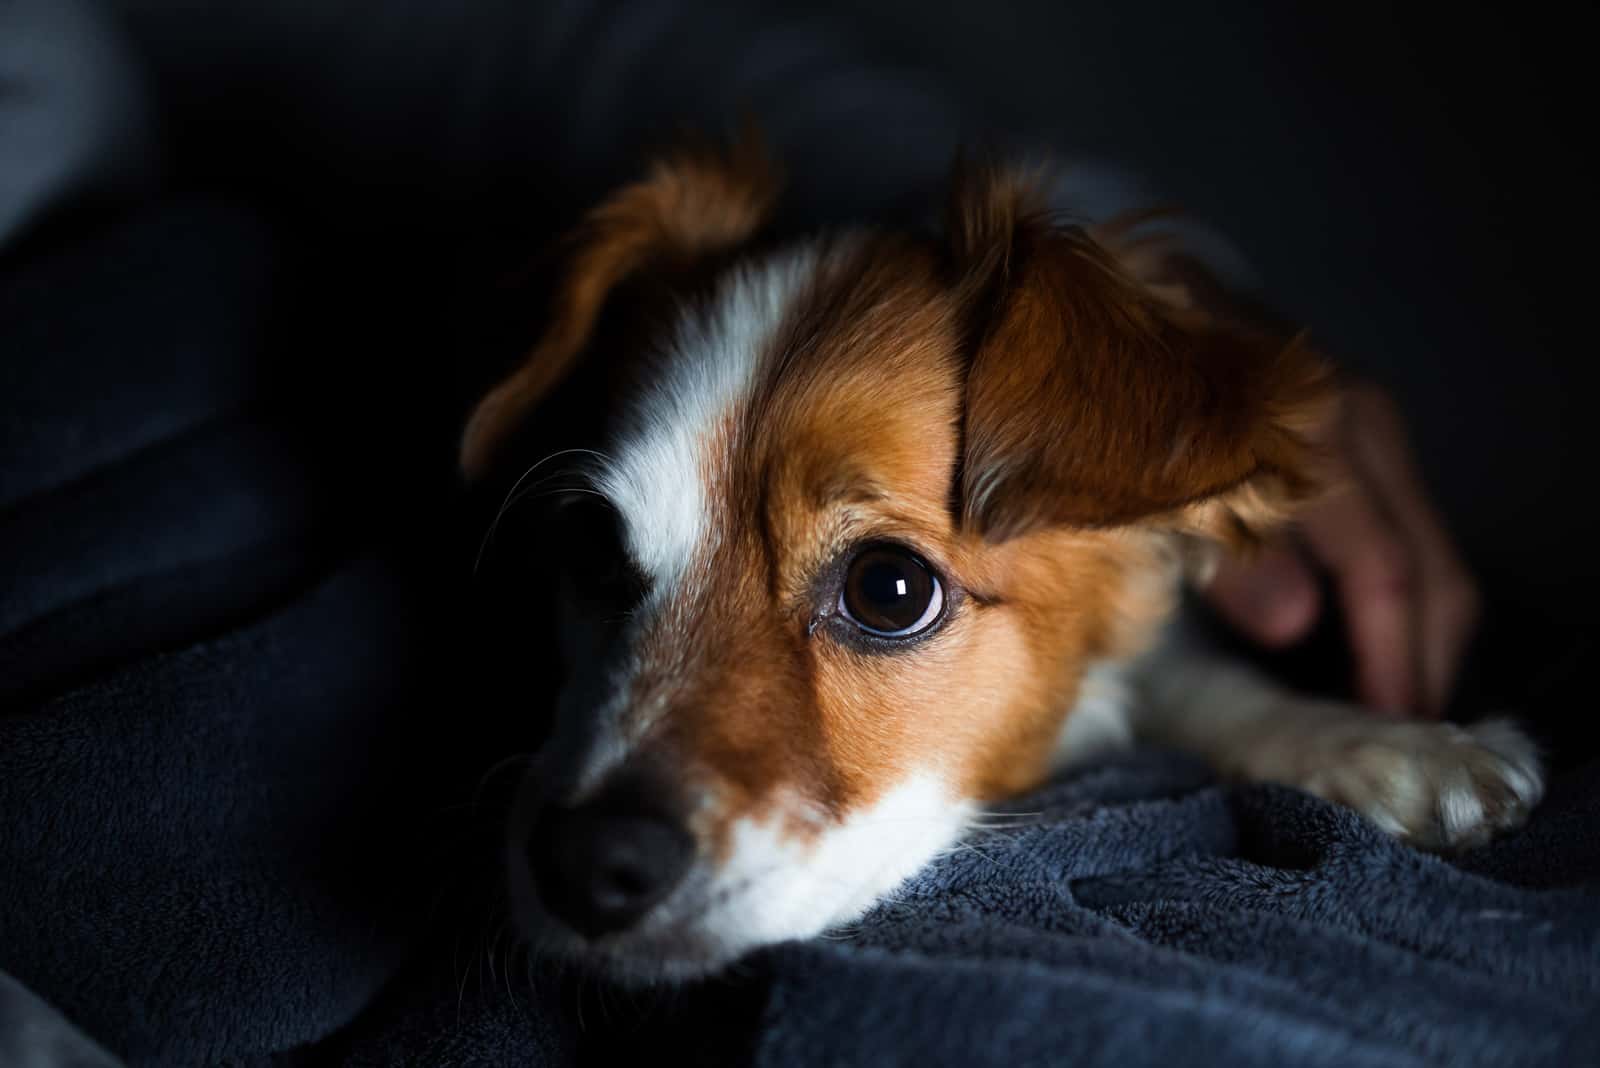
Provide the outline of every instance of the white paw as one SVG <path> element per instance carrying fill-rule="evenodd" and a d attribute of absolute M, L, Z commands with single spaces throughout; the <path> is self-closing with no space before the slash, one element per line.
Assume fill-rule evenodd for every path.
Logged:
<path fill-rule="evenodd" d="M 1422 848 L 1438 850 L 1468 848 L 1523 823 L 1542 795 L 1545 782 L 1536 749 L 1522 731 L 1506 720 L 1492 720 L 1465 727 L 1441 723 L 1401 722 L 1343 717 L 1311 732 L 1299 754 L 1297 784 L 1309 792 L 1356 809 L 1381 828 Z"/>

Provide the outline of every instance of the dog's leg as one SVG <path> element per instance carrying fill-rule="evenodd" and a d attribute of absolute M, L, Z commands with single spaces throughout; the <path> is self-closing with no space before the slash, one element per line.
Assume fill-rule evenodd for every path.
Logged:
<path fill-rule="evenodd" d="M 1426 849 L 1452 849 L 1471 846 L 1522 823 L 1543 792 L 1543 775 L 1534 745 L 1515 725 L 1498 719 L 1469 726 L 1386 718 L 1345 703 L 1304 697 L 1285 691 L 1247 666 L 1219 656 L 1180 618 L 1169 625 L 1162 641 L 1132 665 L 1134 731 L 1141 740 L 1195 752 L 1229 777 L 1287 784 L 1354 808 L 1385 830 Z"/>

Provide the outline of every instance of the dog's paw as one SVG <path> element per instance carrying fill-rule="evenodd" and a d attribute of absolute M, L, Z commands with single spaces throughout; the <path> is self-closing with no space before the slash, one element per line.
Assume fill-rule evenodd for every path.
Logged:
<path fill-rule="evenodd" d="M 1536 748 L 1518 727 L 1505 720 L 1487 721 L 1466 727 L 1443 723 L 1395 722 L 1366 717 L 1328 725 L 1303 749 L 1298 786 L 1314 794 L 1354 808 L 1384 830 L 1427 850 L 1455 850 L 1474 846 L 1523 823 L 1543 794 L 1544 779 Z"/>

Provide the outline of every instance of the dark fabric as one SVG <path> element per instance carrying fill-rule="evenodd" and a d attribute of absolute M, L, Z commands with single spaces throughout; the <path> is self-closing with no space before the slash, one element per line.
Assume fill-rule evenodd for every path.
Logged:
<path fill-rule="evenodd" d="M 169 126 L 177 167 L 243 188 L 338 227 L 466 234 L 524 226 L 588 204 L 595 193 L 633 175 L 643 154 L 688 134 L 726 136 L 756 117 L 767 142 L 778 149 L 789 181 L 784 209 L 798 219 L 876 218 L 921 207 L 964 134 L 1005 137 L 1005 114 L 975 115 L 949 88 L 914 65 L 895 61 L 840 21 L 771 3 L 675 3 L 668 0 L 464 0 L 343 0 L 273 4 L 228 0 L 204 6 L 119 0 L 109 4 L 152 69 L 152 85 Z"/>
<path fill-rule="evenodd" d="M 1201 787 L 1180 767 L 1153 755 L 1079 776 L 1019 804 L 1038 813 L 1039 826 L 980 837 L 920 877 L 864 923 L 849 943 L 800 946 L 777 953 L 759 1050 L 762 1063 L 899 1064 L 1072 1064 L 1573 1065 L 1599 1059 L 1600 959 L 1600 765 L 1570 777 L 1522 836 L 1455 865 L 1408 850 L 1351 814 L 1286 789 Z"/>
<path fill-rule="evenodd" d="M 119 1062 L 87 1038 L 51 1007 L 7 975 L 0 973 L 0 1062 L 11 1068 L 117 1068 Z"/>
<path fill-rule="evenodd" d="M 942 862 L 846 939 L 764 953 L 725 980 L 678 992 L 623 992 L 531 963 L 507 930 L 496 860 L 505 778 L 494 765 L 525 748 L 551 686 L 521 629 L 484 627 L 467 588 L 478 523 L 453 480 L 452 449 L 469 399 L 525 341 L 540 302 L 503 275 L 681 114 L 720 124 L 751 104 L 791 154 L 800 216 L 882 215 L 919 201 L 967 120 L 936 83 L 873 64 L 811 23 L 636 1 L 603 5 L 391 5 L 120 5 L 159 91 L 182 183 L 225 186 L 225 200 L 177 196 L 119 214 L 73 215 L 59 191 L 27 186 L 25 244 L 0 251 L 0 967 L 46 1004 L 4 981 L 0 1039 L 23 1042 L 40 1022 L 74 1042 L 63 1019 L 132 1065 L 596 1063 L 681 1050 L 708 1062 L 1088 1062 L 1581 1063 L 1597 1056 L 1580 1014 L 1595 1011 L 1595 773 L 1574 773 L 1527 832 L 1454 866 L 1399 850 L 1347 815 L 1279 790 L 1211 788 L 1192 766 L 1153 757 L 1073 780 L 1021 805 L 1049 815 Z M 1543 699 L 1567 717 L 1589 694 L 1556 686 Z M 0 85 L 7 108 L 37 99 Z"/>
<path fill-rule="evenodd" d="M 153 129 L 155 122 L 143 84 L 143 68 L 95 0 L 5 0 L 0 5 L 0 249 L 64 208 L 82 212 L 87 199 L 127 198 L 147 189 L 162 165 Z"/>
<path fill-rule="evenodd" d="M 132 1063 L 212 1064 L 309 1042 L 350 1021 L 395 968 L 403 945 L 396 918 L 421 883 L 400 847 L 412 823 L 389 747 L 406 727 L 415 639 L 409 593 L 376 538 L 354 547 L 340 524 L 339 464 L 317 464 L 303 419 L 270 403 L 258 378 L 275 253 L 258 225 L 233 210 L 192 202 L 151 213 L 11 276 L 0 296 L 0 378 L 21 406 L 5 409 L 5 504 L 0 510 L 0 813 L 0 964 Z"/>
<path fill-rule="evenodd" d="M 352 1064 L 449 1067 L 485 1063 L 553 1064 L 626 1063 L 669 1049 L 694 1063 L 786 1065 L 1328 1065 L 1577 1065 L 1600 1059 L 1600 804 L 1600 763 L 1567 774 L 1523 833 L 1453 862 L 1408 850 L 1349 812 L 1283 788 L 1221 786 L 1186 758 L 1148 752 L 1070 776 L 1007 807 L 1014 813 L 930 867 L 853 927 L 824 939 L 767 950 L 737 969 L 737 977 L 681 992 L 619 991 L 556 978 L 486 940 L 455 964 L 458 985 L 411 980 L 407 996 L 342 1050 Z"/>

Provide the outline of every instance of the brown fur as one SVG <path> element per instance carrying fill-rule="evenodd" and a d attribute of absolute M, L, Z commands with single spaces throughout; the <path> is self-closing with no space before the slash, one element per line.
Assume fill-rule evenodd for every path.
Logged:
<path fill-rule="evenodd" d="M 977 167 L 958 174 L 945 242 L 863 233 L 827 247 L 820 271 L 762 356 L 754 395 L 720 427 L 707 471 L 718 537 L 643 640 L 629 698 L 636 746 L 661 751 L 715 787 L 720 804 L 701 818 L 700 834 L 723 843 L 728 822 L 798 793 L 826 820 L 869 802 L 915 768 L 940 767 L 962 795 L 981 800 L 1017 792 L 1041 779 L 1088 664 L 1131 653 L 1168 610 L 1182 539 L 1244 540 L 1281 516 L 1311 488 L 1309 435 L 1329 394 L 1325 372 L 1302 344 L 1268 337 L 1208 314 L 1176 289 L 1165 293 L 1089 235 L 1049 225 L 1028 176 Z M 484 399 L 464 437 L 462 466 L 480 472 L 503 435 L 577 359 L 612 286 L 655 257 L 689 257 L 746 240 L 770 205 L 770 181 L 739 158 L 666 163 L 591 215 L 551 331 L 524 367 Z M 946 578 L 948 623 L 927 640 L 895 653 L 868 652 L 839 638 L 827 577 L 856 543 L 886 537 L 914 547 Z"/>
<path fill-rule="evenodd" d="M 550 326 L 522 364 L 479 402 L 464 430 L 458 462 L 469 479 L 483 476 L 514 429 L 573 367 L 583 353 L 608 298 L 622 281 L 648 267 L 665 263 L 682 267 L 706 256 L 731 249 L 751 238 L 767 219 L 780 186 L 775 170 L 757 140 L 749 137 L 727 153 L 692 148 L 656 162 L 643 180 L 623 188 L 592 211 L 569 240 L 572 257 L 552 305 Z"/>
<path fill-rule="evenodd" d="M 1309 491 L 1306 428 L 1316 421 L 1327 391 L 1325 369 L 1296 341 L 1285 345 L 1156 296 L 1084 232 L 1052 226 L 1038 212 L 1031 189 L 1004 172 L 981 172 L 958 183 L 952 223 L 956 253 L 980 281 L 966 283 L 974 291 L 992 294 L 979 311 L 983 324 L 967 381 L 965 465 L 962 490 L 966 521 L 997 541 L 1039 525 L 1111 526 L 1177 511 L 1256 481 L 1276 480 L 1278 496 L 1291 499 Z"/>

